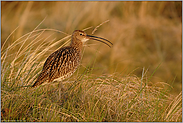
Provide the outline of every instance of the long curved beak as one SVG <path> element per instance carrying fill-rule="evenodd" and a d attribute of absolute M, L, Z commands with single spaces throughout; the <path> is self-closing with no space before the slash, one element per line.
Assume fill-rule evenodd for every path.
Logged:
<path fill-rule="evenodd" d="M 87 37 L 87 38 L 101 42 L 107 45 L 111 48 L 111 46 L 109 46 L 112 45 L 113 45 L 109 40 L 99 37 L 90 35 L 86 35 Z M 109 43 L 111 44 L 109 45 L 110 44 L 107 44 Z M 106 44 L 107 41 L 108 43 L 107 42 Z"/>

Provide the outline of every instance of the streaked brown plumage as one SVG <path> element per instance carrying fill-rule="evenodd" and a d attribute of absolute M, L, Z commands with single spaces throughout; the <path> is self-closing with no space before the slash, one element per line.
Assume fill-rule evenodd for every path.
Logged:
<path fill-rule="evenodd" d="M 42 83 L 51 82 L 57 80 L 61 81 L 67 78 L 73 74 L 76 70 L 80 62 L 81 58 L 81 53 L 83 45 L 83 43 L 90 39 L 91 39 L 102 42 L 109 46 L 110 48 L 110 45 L 105 42 L 104 41 L 106 41 L 110 43 L 112 46 L 112 43 L 106 39 L 94 36 L 88 35 L 83 31 L 79 30 L 75 30 L 72 35 L 71 39 L 71 43 L 70 46 L 68 46 L 61 48 L 53 53 L 49 56 L 44 64 L 42 71 L 35 82 L 32 87 L 35 87 L 42 84 Z M 103 41 L 100 40 L 100 39 L 105 40 Z"/>

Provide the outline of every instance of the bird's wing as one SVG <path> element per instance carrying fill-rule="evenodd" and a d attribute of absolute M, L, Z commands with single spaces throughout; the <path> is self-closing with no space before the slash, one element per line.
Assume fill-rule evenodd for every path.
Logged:
<path fill-rule="evenodd" d="M 33 85 L 33 87 L 38 86 L 36 85 L 40 85 L 47 80 L 48 80 L 49 76 L 49 72 L 51 72 L 49 70 L 51 66 L 51 65 L 54 61 L 54 59 L 57 54 L 59 50 L 58 50 L 54 52 L 47 58 L 47 60 L 45 62 L 42 70 L 36 81 Z"/>
<path fill-rule="evenodd" d="M 70 48 L 67 47 L 63 48 L 64 49 L 58 51 L 55 57 L 52 61 L 49 68 L 49 82 L 50 82 L 59 77 L 65 75 L 63 74 L 67 74 L 64 72 L 64 68 L 66 71 L 67 67 L 66 65 L 67 65 L 69 55 L 71 54 L 69 49 Z"/>

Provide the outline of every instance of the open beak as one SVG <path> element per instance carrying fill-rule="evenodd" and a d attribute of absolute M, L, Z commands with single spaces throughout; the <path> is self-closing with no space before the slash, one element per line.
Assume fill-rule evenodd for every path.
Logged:
<path fill-rule="evenodd" d="M 110 45 L 114 45 L 109 40 L 105 39 L 104 38 L 98 37 L 97 36 L 92 36 L 92 35 L 86 35 L 89 39 L 95 40 L 103 43 L 107 45 L 111 48 L 111 46 Z M 110 43 L 110 45 L 108 43 Z M 108 43 L 105 42 L 108 42 Z"/>

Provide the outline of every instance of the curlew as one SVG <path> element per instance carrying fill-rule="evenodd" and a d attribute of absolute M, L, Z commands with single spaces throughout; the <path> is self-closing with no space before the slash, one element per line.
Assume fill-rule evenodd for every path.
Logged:
<path fill-rule="evenodd" d="M 112 43 L 106 39 L 100 37 L 89 35 L 88 35 L 83 31 L 79 30 L 75 30 L 72 35 L 71 38 L 71 42 L 70 46 L 63 47 L 54 52 L 49 56 L 44 64 L 43 68 L 40 74 L 35 82 L 32 86 L 33 87 L 35 87 L 44 83 L 48 83 L 54 81 L 62 81 L 67 78 L 71 76 L 76 70 L 79 65 L 81 58 L 82 48 L 84 43 L 90 39 L 94 40 L 99 41 L 111 47 Z"/>

